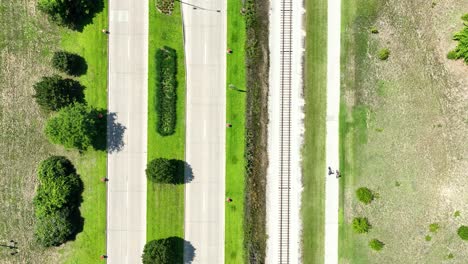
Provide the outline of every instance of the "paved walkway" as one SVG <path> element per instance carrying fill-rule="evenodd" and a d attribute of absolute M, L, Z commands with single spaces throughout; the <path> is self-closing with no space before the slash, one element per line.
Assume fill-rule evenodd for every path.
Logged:
<path fill-rule="evenodd" d="M 340 96 L 340 63 L 341 5 L 341 0 L 328 0 L 328 15 L 327 70 L 327 107 L 326 130 L 326 164 L 334 170 L 339 170 L 339 118 Z M 339 179 L 336 179 L 335 175 L 328 175 L 328 167 L 324 173 L 326 180 L 325 217 L 325 264 L 338 264 L 338 229 L 339 193 Z"/>
<path fill-rule="evenodd" d="M 108 138 L 108 144 L 117 149 L 108 154 L 108 166 L 107 229 L 107 264 L 121 263 L 130 264 L 141 263 L 141 255 L 146 239 L 146 183 L 145 170 L 147 158 L 147 98 L 148 26 L 148 1 L 109 0 L 109 7 L 110 24 L 109 29 L 109 78 L 108 105 L 110 116 L 114 116 L 116 124 L 109 121 Z M 119 140 L 123 131 L 124 126 L 123 145 L 119 150 Z"/>
<path fill-rule="evenodd" d="M 215 264 L 224 263 L 224 217 L 225 195 L 225 138 L 226 122 L 225 118 L 226 68 L 226 1 L 220 0 L 185 0 L 183 6 L 183 14 L 185 38 L 186 75 L 187 83 L 186 126 L 186 162 L 192 167 L 194 180 L 186 184 L 185 193 L 185 239 L 192 244 L 195 249 L 195 257 L 192 263 Z M 191 252 L 185 252 L 186 261 Z"/>

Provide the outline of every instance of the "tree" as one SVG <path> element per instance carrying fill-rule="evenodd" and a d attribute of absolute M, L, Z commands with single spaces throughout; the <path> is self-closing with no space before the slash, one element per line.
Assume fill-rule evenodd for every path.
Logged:
<path fill-rule="evenodd" d="M 39 185 L 34 198 L 34 205 L 36 222 L 34 235 L 37 242 L 43 246 L 47 247 L 52 246 L 57 246 L 69 240 L 80 228 L 79 218 L 80 218 L 79 208 L 81 201 L 81 194 L 83 189 L 83 185 L 72 163 L 64 157 L 60 156 L 51 156 L 39 164 L 38 173 Z"/>
<path fill-rule="evenodd" d="M 38 8 L 45 13 L 55 22 L 59 24 L 75 30 L 81 30 L 85 24 L 89 23 L 96 12 L 100 11 L 102 8 L 102 0 L 38 0 Z"/>
<path fill-rule="evenodd" d="M 52 66 L 56 69 L 70 75 L 77 76 L 84 74 L 87 70 L 87 66 L 84 58 L 76 54 L 64 51 L 59 51 L 54 53 L 52 60 Z"/>
<path fill-rule="evenodd" d="M 61 109 L 56 116 L 52 117 L 46 124 L 45 132 L 50 141 L 55 144 L 62 144 L 66 149 L 75 148 L 81 151 L 87 149 L 92 146 L 93 141 L 98 134 L 98 128 L 96 122 L 97 115 L 95 114 L 95 110 L 83 104 L 75 103 L 62 109 Z"/>
<path fill-rule="evenodd" d="M 175 262 L 174 260 L 178 259 L 178 251 L 179 247 L 178 244 L 178 240 L 182 240 L 179 238 L 171 237 L 169 238 L 149 241 L 145 246 L 143 251 L 142 260 L 143 264 L 171 264 Z"/>
<path fill-rule="evenodd" d="M 43 77 L 39 82 L 34 85 L 34 89 L 36 93 L 33 97 L 34 97 L 36 101 L 42 108 L 47 110 L 56 111 L 75 102 L 84 103 L 84 87 L 78 82 L 74 80 L 70 79 L 64 79 L 58 75 L 54 75 L 50 77 Z"/>
<path fill-rule="evenodd" d="M 468 226 L 460 226 L 457 232 L 457 233 L 461 239 L 466 240 L 468 240 Z"/>
<path fill-rule="evenodd" d="M 36 221 L 34 236 L 37 242 L 44 247 L 57 246 L 64 243 L 71 238 L 78 228 L 73 223 L 71 214 L 68 208 L 58 210 L 52 211 L 47 214 L 37 216 Z"/>
<path fill-rule="evenodd" d="M 361 217 L 358 217 L 354 218 L 352 223 L 353 227 L 353 230 L 357 233 L 367 233 L 371 227 L 371 226 L 369 223 L 367 218 Z"/>
<path fill-rule="evenodd" d="M 372 239 L 369 243 L 369 247 L 376 251 L 380 251 L 382 248 L 383 250 L 383 248 L 385 244 L 377 239 Z"/>
<path fill-rule="evenodd" d="M 146 174 L 149 180 L 159 183 L 174 184 L 177 180 L 177 160 L 171 160 L 163 158 L 157 158 L 150 161 L 147 165 Z"/>
<path fill-rule="evenodd" d="M 356 190 L 356 195 L 359 201 L 360 201 L 365 204 L 370 204 L 374 198 L 373 192 L 369 189 L 365 187 L 362 187 Z"/>

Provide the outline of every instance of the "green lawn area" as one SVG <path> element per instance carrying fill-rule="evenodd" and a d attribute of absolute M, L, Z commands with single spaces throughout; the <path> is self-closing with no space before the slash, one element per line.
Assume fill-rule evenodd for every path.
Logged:
<path fill-rule="evenodd" d="M 149 96 L 148 107 L 148 161 L 158 157 L 184 160 L 185 140 L 185 75 L 182 20 L 180 9 L 180 4 L 176 2 L 173 14 L 169 16 L 160 13 L 155 7 L 155 0 L 150 0 L 149 27 L 149 53 L 148 92 Z M 147 241 L 174 236 L 184 238 L 184 185 L 169 185 L 155 184 L 148 181 L 147 204 Z M 175 133 L 172 135 L 163 137 L 158 134 L 156 128 L 157 113 L 155 105 L 156 99 L 156 51 L 164 46 L 168 46 L 176 50 L 177 54 L 177 123 Z"/>
<path fill-rule="evenodd" d="M 99 179 L 106 176 L 106 160 L 107 154 L 102 151 L 89 151 L 84 154 L 78 156 L 73 160 L 79 174 L 84 183 L 83 202 L 80 208 L 81 213 L 84 220 L 84 227 L 82 232 L 78 234 L 75 241 L 66 244 L 64 252 L 64 263 L 101 263 L 99 256 L 106 252 L 106 189 L 104 184 Z M 78 79 L 86 88 L 85 92 L 86 100 L 88 104 L 98 108 L 106 109 L 107 105 L 107 37 L 100 31 L 108 26 L 107 5 L 107 1 L 105 1 L 106 5 L 104 10 L 93 19 L 93 23 L 85 27 L 82 33 L 63 29 L 61 36 L 61 46 L 63 50 L 74 52 L 84 57 L 88 65 L 87 73 Z"/>
<path fill-rule="evenodd" d="M 303 232 L 302 235 L 302 255 L 304 263 L 323 263 L 324 257 L 324 225 L 325 189 L 325 179 L 323 175 L 325 171 L 325 127 L 326 107 L 327 47 L 327 0 L 308 0 L 306 3 L 306 39 L 305 82 L 305 118 L 304 123 L 305 127 L 304 144 L 302 151 L 303 158 L 302 169 L 303 176 L 302 211 Z"/>
<path fill-rule="evenodd" d="M 243 228 L 244 220 L 245 158 L 244 160 L 245 138 L 246 85 L 245 54 L 244 48 L 245 38 L 245 23 L 244 18 L 240 13 L 244 1 L 238 0 L 228 1 L 227 32 L 227 42 L 228 48 L 232 49 L 233 53 L 227 55 L 227 86 L 234 85 L 235 89 L 227 89 L 226 100 L 226 116 L 227 122 L 232 124 L 231 128 L 227 129 L 226 138 L 226 196 L 233 199 L 232 203 L 227 204 L 225 215 L 225 263 L 243 263 L 245 259 L 244 246 L 244 233 Z"/>

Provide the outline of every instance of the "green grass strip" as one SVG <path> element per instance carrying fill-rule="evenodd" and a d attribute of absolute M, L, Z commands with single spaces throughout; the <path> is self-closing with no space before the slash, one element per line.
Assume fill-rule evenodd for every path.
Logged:
<path fill-rule="evenodd" d="M 148 160 L 160 157 L 184 160 L 185 146 L 185 81 L 184 56 L 182 22 L 182 18 L 180 10 L 180 4 L 176 1 L 172 15 L 165 15 L 157 11 L 154 0 L 151 0 L 149 4 L 149 32 L 148 97 Z M 148 182 L 147 193 L 147 241 L 173 236 L 184 237 L 184 185 L 165 185 Z M 164 137 L 157 133 L 156 121 L 158 115 L 156 105 L 157 79 L 158 77 L 156 69 L 156 51 L 165 46 L 170 47 L 176 51 L 177 55 L 177 92 L 176 113 L 177 119 L 174 134 Z"/>
<path fill-rule="evenodd" d="M 81 214 L 84 219 L 84 226 L 83 231 L 78 234 L 75 241 L 67 243 L 63 250 L 63 263 L 103 263 L 99 256 L 106 253 L 106 187 L 99 179 L 106 176 L 106 153 L 102 151 L 87 151 L 76 160 L 73 161 L 84 184 L 83 201 L 80 208 Z M 95 107 L 105 109 L 107 106 L 107 36 L 100 31 L 104 28 L 108 27 L 108 16 L 107 1 L 105 1 L 105 7 L 103 11 L 95 16 L 93 23 L 86 26 L 82 32 L 71 31 L 63 29 L 61 41 L 61 48 L 67 51 L 74 52 L 85 58 L 88 66 L 87 73 L 79 78 L 80 83 L 86 87 L 85 92 L 85 98 L 88 104 Z"/>
<path fill-rule="evenodd" d="M 227 86 L 226 105 L 227 103 L 226 116 L 227 122 L 232 124 L 231 128 L 227 129 L 226 138 L 226 196 L 232 198 L 233 202 L 227 205 L 225 213 L 225 263 L 243 263 L 245 259 L 244 245 L 244 233 L 243 229 L 244 219 L 244 215 L 245 161 L 244 157 L 245 145 L 245 122 L 246 100 L 246 78 L 244 45 L 245 41 L 245 19 L 241 14 L 242 4 L 241 0 L 228 1 L 227 32 L 227 42 L 228 48 L 232 49 L 233 53 L 227 55 Z"/>
<path fill-rule="evenodd" d="M 308 0 L 306 3 L 306 31 L 305 92 L 305 118 L 304 123 L 305 127 L 304 144 L 302 152 L 303 156 L 302 170 L 303 176 L 302 211 L 303 224 L 302 251 L 303 263 L 323 263 L 324 259 L 324 236 L 325 190 L 325 181 L 324 174 L 326 165 L 325 162 L 325 151 L 326 99 L 327 83 L 326 79 L 327 75 L 327 0 Z"/>

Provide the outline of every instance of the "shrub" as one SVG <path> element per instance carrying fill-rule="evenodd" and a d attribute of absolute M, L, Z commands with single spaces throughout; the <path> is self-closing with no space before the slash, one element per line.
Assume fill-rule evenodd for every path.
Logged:
<path fill-rule="evenodd" d="M 468 13 L 467 13 L 463 15 L 462 15 L 461 19 L 466 22 L 468 22 Z"/>
<path fill-rule="evenodd" d="M 457 232 L 457 233 L 461 239 L 466 240 L 468 240 L 468 226 L 460 226 Z"/>
<path fill-rule="evenodd" d="M 156 158 L 151 161 L 147 164 L 146 173 L 148 179 L 154 182 L 160 183 L 173 184 L 177 181 L 177 164 L 175 160 L 171 160 L 163 158 Z"/>
<path fill-rule="evenodd" d="M 358 218 L 354 218 L 352 224 L 353 226 L 353 230 L 357 233 L 367 233 L 371 227 L 371 226 L 369 223 L 367 218 L 361 217 L 356 217 Z"/>
<path fill-rule="evenodd" d="M 74 80 L 70 79 L 64 79 L 58 75 L 54 75 L 50 77 L 43 77 L 39 82 L 34 85 L 35 95 L 33 95 L 36 101 L 43 109 L 51 111 L 56 111 L 75 102 L 84 102 L 84 87 L 78 82 Z"/>
<path fill-rule="evenodd" d="M 362 187 L 356 190 L 356 195 L 359 201 L 365 204 L 369 204 L 373 201 L 374 197 L 374 196 L 373 192 L 369 189 L 365 187 Z"/>
<path fill-rule="evenodd" d="M 454 257 L 453 253 L 449 253 L 447 256 L 447 259 L 453 259 Z"/>
<path fill-rule="evenodd" d="M 35 196 L 33 200 L 36 221 L 34 235 L 37 242 L 44 247 L 57 246 L 67 241 L 80 229 L 79 222 L 80 214 L 78 209 L 81 202 L 81 194 L 83 190 L 83 185 L 74 167 L 70 161 L 64 157 L 60 156 L 53 156 L 41 162 L 39 166 L 38 173 L 39 185 Z"/>
<path fill-rule="evenodd" d="M 46 125 L 45 132 L 50 141 L 55 144 L 62 144 L 66 149 L 75 148 L 81 151 L 90 148 L 98 133 L 98 127 L 96 123 L 97 116 L 93 114 L 95 110 L 83 104 L 76 103 L 60 110 L 57 115 L 49 119 Z"/>
<path fill-rule="evenodd" d="M 173 48 L 165 47 L 158 50 L 156 54 L 157 80 L 157 111 L 158 115 L 157 132 L 163 136 L 167 136 L 175 133 L 176 119 L 177 85 L 176 75 L 177 73 L 177 57 L 176 52 Z"/>
<path fill-rule="evenodd" d="M 379 33 L 378 29 L 374 26 L 372 28 L 371 26 L 370 32 L 373 34 L 378 34 Z"/>
<path fill-rule="evenodd" d="M 156 0 L 156 6 L 157 8 L 161 13 L 169 15 L 172 14 L 174 7 L 174 0 Z"/>
<path fill-rule="evenodd" d="M 84 25 L 90 22 L 95 13 L 101 10 L 103 6 L 102 0 L 38 0 L 38 9 L 47 14 L 51 19 L 53 21 L 60 25 L 62 25 L 75 30 L 82 30 Z"/>
<path fill-rule="evenodd" d="M 425 240 L 429 242 L 430 240 L 431 242 L 432 238 L 430 235 L 426 235 L 425 238 Z"/>
<path fill-rule="evenodd" d="M 379 50 L 378 54 L 378 58 L 381 60 L 387 60 L 390 54 L 390 50 L 388 48 L 384 48 L 380 50 Z"/>
<path fill-rule="evenodd" d="M 86 73 L 87 67 L 86 63 L 83 57 L 76 54 L 63 51 L 59 51 L 54 53 L 52 60 L 52 66 L 56 69 L 70 75 L 77 76 L 81 75 Z"/>
<path fill-rule="evenodd" d="M 454 212 L 454 217 L 458 217 L 462 214 L 459 213 L 461 212 L 457 210 L 457 211 Z"/>
<path fill-rule="evenodd" d="M 447 54 L 447 58 L 452 60 L 463 59 L 466 64 L 468 64 L 468 23 L 465 23 L 463 29 L 459 32 L 455 33 L 453 37 L 453 40 L 458 41 L 458 45 L 451 51 Z M 468 15 L 468 14 L 467 14 L 462 17 L 462 20 L 464 17 Z"/>
<path fill-rule="evenodd" d="M 180 254 L 183 249 L 180 244 L 181 238 L 171 237 L 170 238 L 154 240 L 147 242 L 144 248 L 142 258 L 142 264 L 169 264 L 176 263 L 175 259 L 176 260 L 180 258 Z"/>
<path fill-rule="evenodd" d="M 433 223 L 429 225 L 429 231 L 434 233 L 438 231 L 439 227 L 440 227 L 438 223 Z"/>
<path fill-rule="evenodd" d="M 369 247 L 374 250 L 377 251 L 378 251 L 382 250 L 385 244 L 377 239 L 372 239 L 369 243 Z"/>

